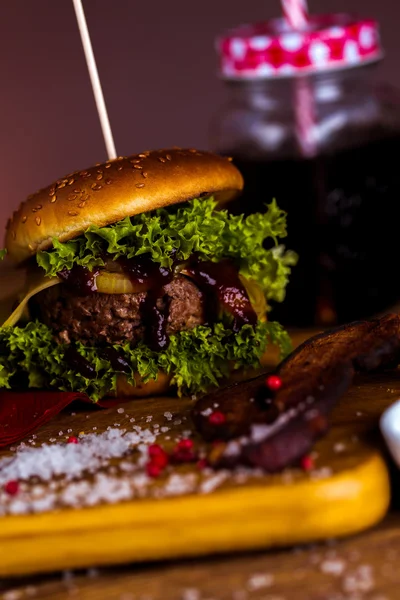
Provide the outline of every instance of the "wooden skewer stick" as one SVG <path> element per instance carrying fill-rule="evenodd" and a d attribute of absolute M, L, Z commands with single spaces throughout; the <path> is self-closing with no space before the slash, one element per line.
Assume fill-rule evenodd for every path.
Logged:
<path fill-rule="evenodd" d="M 89 73 L 93 91 L 98 112 L 107 152 L 109 160 L 117 158 L 112 132 L 105 103 L 92 46 L 85 16 L 82 4 L 82 0 L 73 0 L 74 7 L 83 46 Z"/>

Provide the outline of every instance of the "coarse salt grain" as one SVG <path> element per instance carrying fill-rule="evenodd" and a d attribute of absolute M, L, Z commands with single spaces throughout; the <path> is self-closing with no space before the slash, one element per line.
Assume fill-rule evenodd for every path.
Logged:
<path fill-rule="evenodd" d="M 374 582 L 373 573 L 372 567 L 368 565 L 360 565 L 354 572 L 349 574 L 345 576 L 342 582 L 343 591 L 347 593 L 362 592 L 368 592 L 372 590 L 374 586 Z"/>
<path fill-rule="evenodd" d="M 210 416 L 212 414 L 213 410 L 211 407 L 207 407 L 209 408 L 204 409 L 200 414 L 206 417 Z"/>
<path fill-rule="evenodd" d="M 56 444 L 52 445 L 44 444 L 39 448 L 26 448 L 17 452 L 14 460 L 10 462 L 8 458 L 0 459 L 0 486 L 11 480 L 25 480 L 37 476 L 46 481 L 51 480 L 54 476 L 67 475 L 71 477 L 79 476 L 88 469 L 96 470 L 108 463 L 110 459 L 123 456 L 132 446 L 144 441 L 153 442 L 156 438 L 148 429 L 140 433 L 131 432 L 125 433 L 119 430 L 111 429 L 101 434 L 88 434 L 82 438 L 80 444 Z"/>
<path fill-rule="evenodd" d="M 203 494 L 207 494 L 213 491 L 227 479 L 229 475 L 229 471 L 220 471 L 220 472 L 205 480 L 200 483 L 199 492 Z"/>
<path fill-rule="evenodd" d="M 249 591 L 253 591 L 261 589 L 266 587 L 270 587 L 273 583 L 274 579 L 273 575 L 269 574 L 254 574 L 248 579 L 247 584 L 247 588 Z"/>
<path fill-rule="evenodd" d="M 310 472 L 310 478 L 316 480 L 323 479 L 327 478 L 331 476 L 333 472 L 331 468 L 329 467 L 323 467 Z"/>
<path fill-rule="evenodd" d="M 167 411 L 165 413 L 164 411 L 164 416 L 168 421 L 172 420 L 173 416 L 171 412 Z"/>
<path fill-rule="evenodd" d="M 121 407 L 117 409 L 117 413 L 122 414 L 125 412 L 124 408 Z"/>
<path fill-rule="evenodd" d="M 324 560 L 320 565 L 320 569 L 323 573 L 338 576 L 342 575 L 344 571 L 346 566 L 344 561 L 340 559 L 335 559 L 333 560 Z"/>
<path fill-rule="evenodd" d="M 163 489 L 164 495 L 169 496 L 175 496 L 193 492 L 195 488 L 197 481 L 197 476 L 193 473 L 183 475 L 175 474 L 170 475 L 165 484 Z"/>
<path fill-rule="evenodd" d="M 334 445 L 334 452 L 338 453 L 342 452 L 346 449 L 346 445 L 343 443 L 339 442 Z"/>

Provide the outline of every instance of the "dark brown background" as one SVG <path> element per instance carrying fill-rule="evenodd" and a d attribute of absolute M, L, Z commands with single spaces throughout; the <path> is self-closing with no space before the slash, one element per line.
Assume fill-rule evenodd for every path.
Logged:
<path fill-rule="evenodd" d="M 279 0 L 140 0 L 86 0 L 84 4 L 113 129 L 118 153 L 126 154 L 150 148 L 177 145 L 207 147 L 209 118 L 224 99 L 223 85 L 215 75 L 214 37 L 227 27 L 279 14 Z M 1 109 L 0 114 L 0 171 L 1 183 L 0 228 L 2 232 L 8 215 L 27 194 L 72 170 L 85 167 L 106 157 L 71 0 L 2 0 L 0 22 Z M 351 11 L 380 18 L 387 57 L 382 68 L 383 77 L 400 86 L 400 71 L 398 61 L 400 4 L 395 0 L 310 0 L 311 12 Z"/>

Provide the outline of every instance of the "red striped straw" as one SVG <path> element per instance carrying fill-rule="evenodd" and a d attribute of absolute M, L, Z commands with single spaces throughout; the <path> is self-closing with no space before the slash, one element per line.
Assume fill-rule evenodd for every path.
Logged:
<path fill-rule="evenodd" d="M 299 77 L 295 83 L 295 95 L 294 99 L 296 118 L 296 136 L 303 155 L 308 156 L 313 156 L 316 152 L 315 121 L 316 121 L 315 108 L 315 104 L 312 89 L 308 81 Z M 308 9 L 306 0 L 281 0 L 282 8 L 284 16 L 290 26 L 294 30 L 301 30 L 306 28 L 308 23 Z"/>
<path fill-rule="evenodd" d="M 290 25 L 292 29 L 303 29 L 307 26 L 308 20 L 308 9 L 306 0 L 281 0 L 283 12 L 284 16 Z"/>

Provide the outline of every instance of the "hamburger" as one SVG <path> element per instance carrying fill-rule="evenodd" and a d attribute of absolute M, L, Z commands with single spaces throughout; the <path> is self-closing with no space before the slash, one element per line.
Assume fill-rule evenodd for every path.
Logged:
<path fill-rule="evenodd" d="M 230 160 L 207 152 L 175 148 L 142 153 L 110 161 L 66 176 L 29 197 L 12 216 L 6 227 L 5 252 L 13 262 L 27 271 L 27 286 L 11 314 L 0 329 L 0 388 L 36 388 L 83 392 L 95 401 L 105 396 L 143 396 L 164 393 L 173 387 L 181 394 L 205 391 L 237 369 L 257 366 L 268 343 L 277 344 L 284 355 L 290 348 L 288 335 L 280 325 L 265 318 L 271 303 L 282 301 L 295 255 L 280 244 L 280 239 L 286 236 L 286 217 L 273 200 L 264 213 L 243 217 L 230 214 L 226 206 L 243 188 L 243 177 Z"/>

